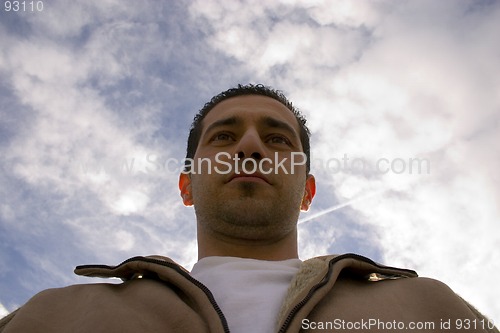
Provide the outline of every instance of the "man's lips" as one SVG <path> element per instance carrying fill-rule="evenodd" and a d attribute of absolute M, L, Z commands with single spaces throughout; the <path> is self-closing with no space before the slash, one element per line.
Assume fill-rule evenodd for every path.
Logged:
<path fill-rule="evenodd" d="M 228 182 L 235 181 L 239 181 L 260 182 L 265 182 L 269 184 L 270 184 L 270 181 L 263 175 L 259 173 L 245 174 L 247 173 L 238 173 L 240 174 L 235 174 L 231 175 Z"/>

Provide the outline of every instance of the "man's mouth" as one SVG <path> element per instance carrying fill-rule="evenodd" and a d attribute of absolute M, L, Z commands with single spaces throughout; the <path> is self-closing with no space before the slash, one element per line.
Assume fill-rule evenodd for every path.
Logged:
<path fill-rule="evenodd" d="M 230 177 L 228 182 L 259 182 L 264 183 L 271 184 L 269 180 L 263 175 L 259 173 L 254 173 L 250 174 L 244 173 L 237 173 L 239 174 L 234 174 Z"/>

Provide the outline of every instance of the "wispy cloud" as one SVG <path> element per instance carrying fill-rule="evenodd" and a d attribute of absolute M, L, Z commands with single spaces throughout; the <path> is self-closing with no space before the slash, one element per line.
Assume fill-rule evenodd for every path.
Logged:
<path fill-rule="evenodd" d="M 9 314 L 9 312 L 0 302 L 0 318 L 2 318 L 8 314 Z"/>

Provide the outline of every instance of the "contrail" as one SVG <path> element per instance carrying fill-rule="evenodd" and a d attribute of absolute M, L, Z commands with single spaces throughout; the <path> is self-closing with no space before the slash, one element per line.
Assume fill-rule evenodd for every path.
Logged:
<path fill-rule="evenodd" d="M 386 189 L 382 189 L 384 190 L 375 191 L 369 194 L 360 196 L 343 203 L 334 206 L 313 214 L 302 219 L 299 219 L 298 224 L 301 224 L 312 220 L 329 213 L 342 208 L 353 204 L 356 202 L 368 199 L 369 198 L 384 192 L 388 190 Z"/>

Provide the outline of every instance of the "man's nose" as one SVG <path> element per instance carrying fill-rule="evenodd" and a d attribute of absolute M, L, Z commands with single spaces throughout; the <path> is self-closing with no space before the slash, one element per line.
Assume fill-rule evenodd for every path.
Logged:
<path fill-rule="evenodd" d="M 240 159 L 251 158 L 258 160 L 263 159 L 265 150 L 262 141 L 259 134 L 254 130 L 249 130 L 242 136 L 236 148 L 236 153 Z"/>

